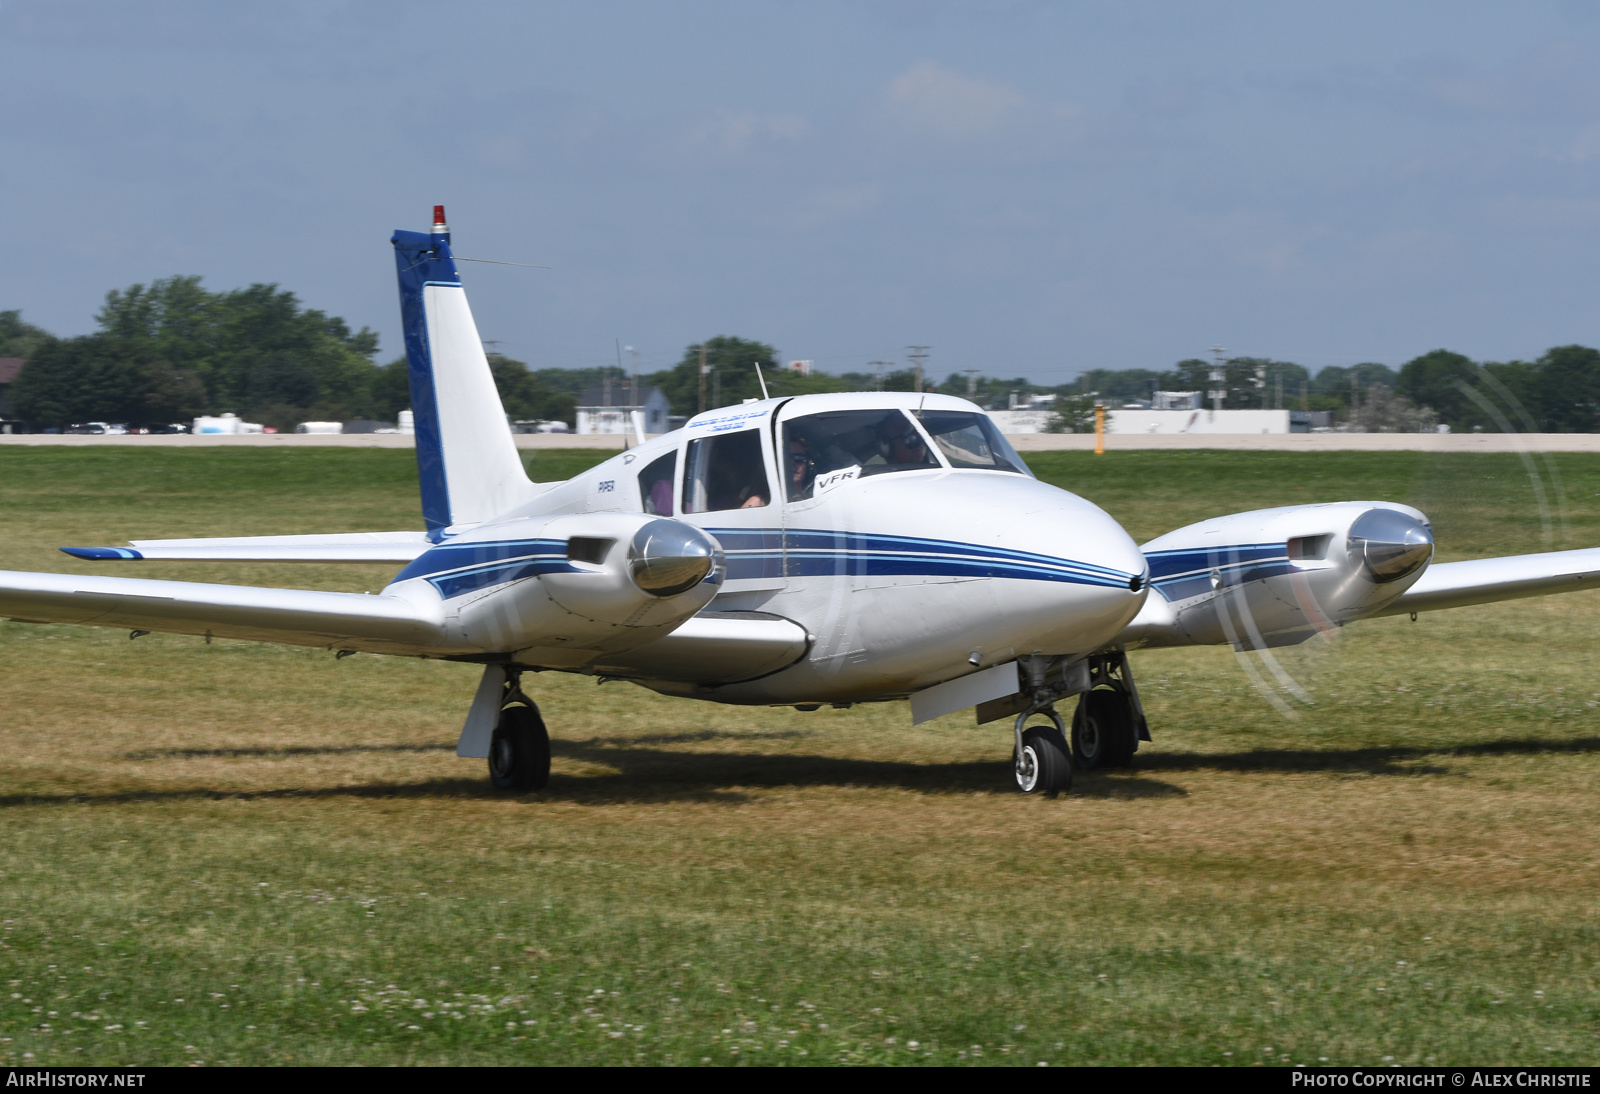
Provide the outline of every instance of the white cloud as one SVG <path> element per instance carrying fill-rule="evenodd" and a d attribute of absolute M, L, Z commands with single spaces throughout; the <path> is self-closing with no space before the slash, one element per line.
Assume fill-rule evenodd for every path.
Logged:
<path fill-rule="evenodd" d="M 964 139 L 991 135 L 998 129 L 1012 128 L 1023 122 L 1029 110 L 1028 100 L 1012 87 L 967 76 L 924 60 L 897 76 L 888 86 L 885 110 L 890 121 L 904 127 L 947 138 Z"/>
<path fill-rule="evenodd" d="M 738 157 L 773 146 L 790 144 L 803 140 L 812 134 L 814 128 L 807 119 L 796 115 L 759 113 L 754 111 L 725 111 L 690 127 L 683 140 L 688 148 L 698 153 L 729 157 Z"/>
<path fill-rule="evenodd" d="M 851 220 L 877 207 L 882 199 L 882 188 L 878 183 L 868 182 L 820 187 L 810 191 L 784 211 L 778 219 L 778 226 L 790 230 L 810 231 Z"/>

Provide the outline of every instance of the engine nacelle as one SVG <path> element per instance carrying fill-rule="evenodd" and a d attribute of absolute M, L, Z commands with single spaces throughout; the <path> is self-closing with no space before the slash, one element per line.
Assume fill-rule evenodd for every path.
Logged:
<path fill-rule="evenodd" d="M 531 650 L 525 663 L 561 667 L 589 659 L 595 652 L 629 649 L 662 637 L 706 606 L 719 589 L 725 569 L 721 547 L 708 533 L 681 521 L 639 514 L 597 513 L 518 519 L 462 533 L 427 551 L 397 575 L 391 591 L 400 595 L 421 596 L 423 583 L 446 601 L 447 624 L 458 646 L 475 651 L 507 654 Z"/>
<path fill-rule="evenodd" d="M 1347 502 L 1261 510 L 1216 518 L 1173 531 L 1141 547 L 1150 563 L 1152 596 L 1123 636 L 1126 646 L 1230 643 L 1237 648 L 1264 648 L 1298 643 L 1321 631 L 1375 613 L 1401 595 L 1425 570 L 1435 547 L 1426 517 L 1415 508 L 1386 502 Z"/>

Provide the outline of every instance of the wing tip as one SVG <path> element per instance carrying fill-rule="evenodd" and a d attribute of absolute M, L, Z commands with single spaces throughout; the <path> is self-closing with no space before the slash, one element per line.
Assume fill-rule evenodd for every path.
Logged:
<path fill-rule="evenodd" d="M 73 557 L 90 560 L 138 560 L 144 557 L 139 551 L 132 548 L 114 547 L 62 547 L 58 549 Z"/>

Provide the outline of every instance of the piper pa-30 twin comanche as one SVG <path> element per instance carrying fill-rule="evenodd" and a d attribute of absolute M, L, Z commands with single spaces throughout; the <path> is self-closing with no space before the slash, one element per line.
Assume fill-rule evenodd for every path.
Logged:
<path fill-rule="evenodd" d="M 661 693 L 735 704 L 838 705 L 908 697 L 915 722 L 976 706 L 980 723 L 1011 718 L 1017 786 L 1051 795 L 1070 786 L 1073 768 L 1123 767 L 1150 734 L 1126 653 L 1141 647 L 1224 643 L 1250 651 L 1291 644 L 1353 620 L 1586 588 L 1600 575 L 1600 549 L 1432 565 L 1431 526 L 1417 509 L 1378 501 L 1309 505 L 1234 514 L 1176 530 L 1140 548 L 1110 516 L 1084 499 L 1039 481 L 974 404 L 938 394 L 867 393 L 771 398 L 700 413 L 679 430 L 641 443 L 567 482 L 531 483 L 520 462 L 450 250 L 442 208 L 430 232 L 394 234 L 426 531 L 138 541 L 128 547 L 66 548 L 80 558 L 404 563 L 380 595 L 32 573 L 0 573 L 0 616 L 26 621 L 112 626 L 481 663 L 484 671 L 459 739 L 458 755 L 487 758 L 495 786 L 519 792 L 546 784 L 550 743 L 537 709 L 520 684 L 528 670 L 558 670 L 633 681 Z M 1077 695 L 1070 733 L 1056 705 Z"/>

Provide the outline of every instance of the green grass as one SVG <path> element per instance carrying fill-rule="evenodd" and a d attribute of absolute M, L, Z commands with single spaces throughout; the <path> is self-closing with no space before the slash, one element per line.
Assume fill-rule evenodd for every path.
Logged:
<path fill-rule="evenodd" d="M 1009 792 L 1007 734 L 958 714 L 912 730 L 903 704 L 811 713 L 714 707 L 548 673 L 533 681 L 556 742 L 550 790 L 514 800 L 490 794 L 479 763 L 453 757 L 453 739 L 476 680 L 470 667 L 155 635 L 131 643 L 124 632 L 0 623 L 0 1063 L 1294 1063 L 1590 1063 L 1596 1053 L 1600 944 L 1594 786 L 1600 771 L 1600 691 L 1592 672 L 1600 599 L 1586 593 L 1346 627 L 1339 640 L 1275 652 L 1317 700 L 1288 723 L 1257 697 L 1226 650 L 1147 651 L 1134 657 L 1157 737 L 1130 772 L 1081 778 L 1071 797 L 1043 802 Z M 107 449 L 0 448 L 0 566 L 360 589 L 382 585 L 384 568 L 163 566 L 138 569 L 79 564 L 53 546 L 160 536 L 418 527 L 414 474 L 407 452 Z M 1541 549 L 1543 528 L 1531 480 L 1517 457 L 1328 453 L 1035 454 L 1038 473 L 1102 503 L 1141 540 L 1191 520 L 1249 507 L 1360 497 L 1410 501 L 1431 513 L 1445 558 Z M 1600 459 L 1556 456 L 1569 514 L 1551 522 L 1556 547 L 1599 544 Z M 563 478 L 598 455 L 537 455 L 536 477 Z"/>

